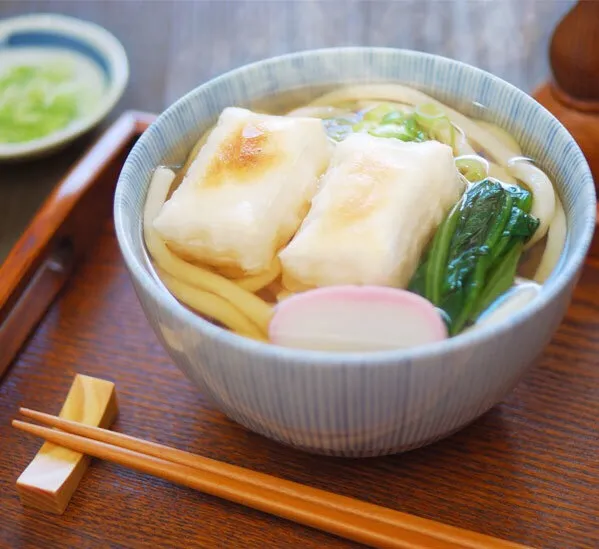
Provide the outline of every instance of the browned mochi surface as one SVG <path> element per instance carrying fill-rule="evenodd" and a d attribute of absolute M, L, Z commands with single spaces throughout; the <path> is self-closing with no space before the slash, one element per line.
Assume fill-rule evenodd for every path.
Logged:
<path fill-rule="evenodd" d="M 190 166 L 179 187 L 165 204 L 154 221 L 154 228 L 172 250 L 187 260 L 237 273 L 256 274 L 269 268 L 279 249 L 289 241 L 305 216 L 317 188 L 318 179 L 328 166 L 332 150 L 321 121 L 317 119 L 266 115 L 231 106 L 223 111 L 216 126 Z"/>
<path fill-rule="evenodd" d="M 349 224 L 356 223 L 365 220 L 370 216 L 376 213 L 377 209 L 387 201 L 392 200 L 391 191 L 392 184 L 383 184 L 390 168 L 375 158 L 357 157 L 353 163 L 353 170 L 363 174 L 363 184 L 347 186 L 345 194 L 339 197 L 336 207 L 323 212 L 322 217 L 323 226 L 330 230 L 341 229 Z"/>
<path fill-rule="evenodd" d="M 264 124 L 256 123 L 250 123 L 239 128 L 221 143 L 206 171 L 205 182 L 206 187 L 221 185 L 231 178 L 238 183 L 245 182 L 274 166 L 281 159 L 277 154 L 276 136 L 272 134 Z"/>
<path fill-rule="evenodd" d="M 349 284 L 406 287 L 426 244 L 443 218 L 458 199 L 463 189 L 463 184 L 456 169 L 451 148 L 438 142 L 410 143 L 362 134 L 352 134 L 337 146 L 329 167 L 322 179 L 321 189 L 313 200 L 310 211 L 292 240 L 280 253 L 285 288 L 293 292 L 316 287 Z"/>

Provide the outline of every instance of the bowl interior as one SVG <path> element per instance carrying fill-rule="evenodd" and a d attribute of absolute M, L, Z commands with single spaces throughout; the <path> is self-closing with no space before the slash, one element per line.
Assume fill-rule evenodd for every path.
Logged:
<path fill-rule="evenodd" d="M 195 89 L 166 110 L 139 140 L 130 155 L 121 174 L 115 198 L 115 217 L 118 239 L 128 266 L 137 283 L 176 313 L 196 322 L 200 329 L 215 336 L 212 326 L 176 303 L 156 282 L 147 261 L 141 233 L 142 211 L 151 174 L 155 166 L 180 164 L 201 134 L 213 124 L 226 106 L 246 106 L 274 112 L 305 102 L 323 92 L 339 86 L 358 83 L 395 82 L 415 87 L 446 103 L 467 115 L 494 122 L 512 134 L 520 144 L 525 154 L 536 160 L 551 177 L 557 187 L 567 218 L 567 242 L 559 264 L 543 288 L 540 298 L 502 325 L 493 326 L 491 330 L 507 329 L 535 314 L 575 276 L 583 261 L 594 231 L 596 206 L 594 186 L 588 166 L 579 148 L 565 128 L 547 111 L 525 93 L 489 73 L 456 61 L 424 53 L 382 48 L 342 48 L 302 52 L 262 61 L 227 73 Z M 438 344 L 438 352 L 460 340 L 465 342 L 490 336 L 490 330 L 483 328 Z M 270 346 L 250 342 L 263 348 Z M 228 335 L 231 341 L 238 338 Z"/>

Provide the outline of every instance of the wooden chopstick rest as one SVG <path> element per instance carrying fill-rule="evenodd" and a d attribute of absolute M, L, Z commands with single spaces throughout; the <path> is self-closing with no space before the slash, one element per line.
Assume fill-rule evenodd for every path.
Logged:
<path fill-rule="evenodd" d="M 22 504 L 56 514 L 63 514 L 90 462 L 90 457 L 46 441 L 33 459 L 17 480 L 16 485 Z M 60 413 L 58 417 L 108 429 L 119 414 L 114 383 L 104 380 L 78 374 L 75 377 Z"/>

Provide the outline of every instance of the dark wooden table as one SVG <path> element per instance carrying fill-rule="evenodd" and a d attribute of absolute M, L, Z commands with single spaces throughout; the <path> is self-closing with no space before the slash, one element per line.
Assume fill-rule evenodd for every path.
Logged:
<path fill-rule="evenodd" d="M 40 443 L 9 428 L 19 404 L 56 413 L 76 372 L 115 380 L 122 410 L 116 429 L 233 463 L 444 522 L 538 547 L 561 549 L 599 547 L 599 292 L 599 262 L 588 264 L 565 322 L 544 354 L 509 398 L 459 434 L 429 447 L 401 455 L 370 460 L 345 460 L 308 456 L 269 441 L 225 419 L 174 367 L 152 334 L 135 297 L 108 223 L 99 243 L 0 384 L 0 547 L 226 547 L 353 547 L 351 543 L 105 463 L 95 461 L 62 518 L 21 508 L 13 483 Z M 95 20 L 112 30 L 126 44 L 132 65 L 132 81 L 119 109 L 129 107 L 157 111 L 201 81 L 228 68 L 272 54 L 325 45 L 369 44 L 411 47 L 457 57 L 490 70 L 528 90 L 546 77 L 546 41 L 557 19 L 572 3 L 546 0 L 479 2 L 331 2 L 224 2 L 30 2 L 20 0 L 0 3 L 0 16 L 35 11 L 57 11 Z M 0 260 L 51 187 L 86 144 L 82 141 L 50 160 L 0 168 Z"/>

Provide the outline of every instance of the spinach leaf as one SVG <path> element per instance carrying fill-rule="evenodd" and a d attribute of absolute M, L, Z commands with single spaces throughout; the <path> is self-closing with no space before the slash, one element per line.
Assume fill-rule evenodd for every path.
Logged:
<path fill-rule="evenodd" d="M 538 227 L 539 221 L 529 213 L 532 206 L 532 194 L 520 187 L 505 185 L 495 179 L 486 179 L 471 186 L 438 228 L 429 250 L 410 283 L 409 289 L 424 296 L 447 314 L 450 334 L 457 334 L 467 325 L 475 320 L 489 304 L 511 286 L 524 243 L 532 236 Z"/>

